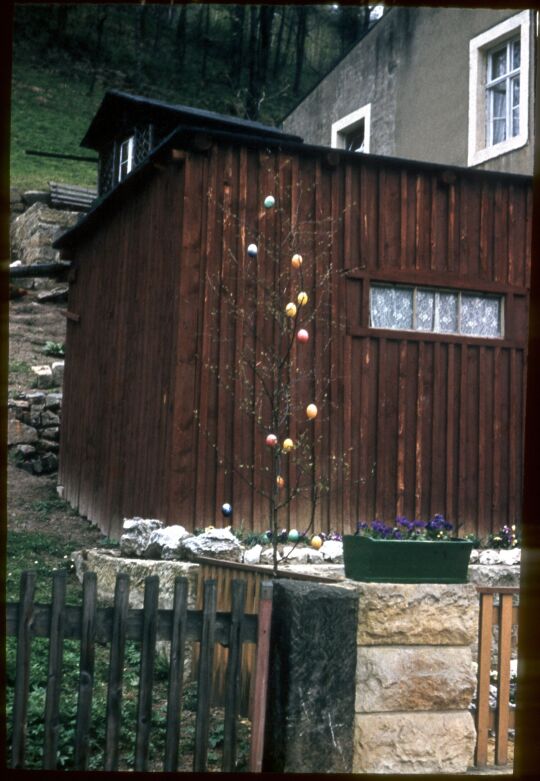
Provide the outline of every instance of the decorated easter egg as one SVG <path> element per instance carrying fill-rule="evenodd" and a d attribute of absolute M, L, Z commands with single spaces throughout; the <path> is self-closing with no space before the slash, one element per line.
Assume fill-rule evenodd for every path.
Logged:
<path fill-rule="evenodd" d="M 288 540 L 291 542 L 296 542 L 298 541 L 300 536 L 299 532 L 295 529 L 291 529 L 288 534 Z"/>
<path fill-rule="evenodd" d="M 302 306 L 306 305 L 309 299 L 307 293 L 303 291 L 302 291 L 298 294 L 297 299 L 298 303 L 301 307 Z"/>
<path fill-rule="evenodd" d="M 306 414 L 308 418 L 309 419 L 313 419 L 317 416 L 318 412 L 317 406 L 315 404 L 311 403 L 306 408 Z"/>
<path fill-rule="evenodd" d="M 302 343 L 306 343 L 308 341 L 309 337 L 308 331 L 304 329 L 300 329 L 297 333 L 297 340 Z"/>
<path fill-rule="evenodd" d="M 252 243 L 248 245 L 247 252 L 249 256 L 253 257 L 257 256 L 258 250 L 257 245 L 256 245 Z"/>
<path fill-rule="evenodd" d="M 224 503 L 221 508 L 223 516 L 228 517 L 232 516 L 232 506 L 228 503 Z"/>
<path fill-rule="evenodd" d="M 269 433 L 266 438 L 266 445 L 270 447 L 274 447 L 277 443 L 278 439 L 276 435 L 272 433 Z"/>
<path fill-rule="evenodd" d="M 296 253 L 292 256 L 291 261 L 291 263 L 293 267 L 293 268 L 298 269 L 302 265 L 303 259 L 301 255 L 297 253 Z"/>
<path fill-rule="evenodd" d="M 295 304 L 291 302 L 289 303 L 288 303 L 285 309 L 285 312 L 288 317 L 295 317 L 297 312 L 297 308 Z"/>
<path fill-rule="evenodd" d="M 268 195 L 265 199 L 264 202 L 264 206 L 267 208 L 272 208 L 275 204 L 275 199 L 272 195 Z"/>
<path fill-rule="evenodd" d="M 280 475 L 279 474 L 276 478 L 276 483 L 279 489 L 284 488 L 285 482 L 284 478 Z"/>
<path fill-rule="evenodd" d="M 320 549 L 323 543 L 323 541 L 320 536 L 316 535 L 312 537 L 311 542 L 311 546 L 316 550 Z"/>
<path fill-rule="evenodd" d="M 286 438 L 283 442 L 283 443 L 282 447 L 284 452 L 289 452 L 294 448 L 294 444 L 292 439 L 288 438 Z"/>

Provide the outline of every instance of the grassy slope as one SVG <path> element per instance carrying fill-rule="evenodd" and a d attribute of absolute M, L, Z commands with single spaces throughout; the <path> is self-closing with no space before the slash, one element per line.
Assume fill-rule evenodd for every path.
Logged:
<path fill-rule="evenodd" d="M 100 89 L 92 97 L 87 95 L 87 84 L 80 83 L 73 74 L 68 78 L 51 70 L 42 70 L 34 66 L 15 62 L 13 66 L 11 124 L 11 159 L 10 164 L 11 186 L 26 189 L 37 189 L 46 188 L 49 181 L 61 181 L 87 186 L 96 186 L 97 166 L 86 163 L 25 155 L 25 149 L 93 156 L 93 151 L 81 149 L 79 144 L 102 97 Z"/>

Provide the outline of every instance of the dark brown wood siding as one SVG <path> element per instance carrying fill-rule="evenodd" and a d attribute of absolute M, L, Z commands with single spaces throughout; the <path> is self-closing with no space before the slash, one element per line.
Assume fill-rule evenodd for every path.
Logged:
<path fill-rule="evenodd" d="M 321 407 L 312 432 L 318 442 L 314 476 L 331 487 L 315 508 L 315 530 L 352 531 L 357 520 L 392 519 L 398 514 L 425 519 L 439 511 L 468 532 L 484 534 L 520 519 L 524 412 L 524 377 L 530 255 L 531 184 L 526 179 L 455 171 L 359 156 L 334 162 L 324 154 L 297 154 L 216 142 L 207 153 L 186 151 L 185 163 L 154 174 L 77 247 L 77 282 L 71 286 L 69 309 L 81 315 L 80 323 L 69 322 L 60 476 L 68 499 L 103 528 L 118 535 L 122 516 L 142 515 L 192 527 L 222 524 L 221 503 L 233 504 L 233 525 L 261 531 L 268 528 L 268 502 L 257 489 L 267 489 L 269 453 L 264 443 L 268 410 L 262 405 L 260 425 L 242 411 L 247 389 L 238 378 L 228 381 L 244 350 L 251 349 L 264 361 L 264 349 L 279 348 L 277 333 L 263 313 L 281 270 L 289 267 L 292 251 L 303 253 L 304 289 L 314 292 L 309 303 L 316 315 L 306 347 L 293 347 L 291 369 L 293 405 L 313 400 Z M 501 340 L 369 329 L 369 287 L 374 280 L 497 293 L 504 298 L 505 330 Z M 283 527 L 305 528 L 310 514 L 309 502 L 299 500 L 282 512 Z M 295 439 L 306 425 L 300 415 L 291 417 L 287 432 Z M 256 306 L 249 306 L 254 290 L 254 267 L 263 291 Z M 245 247 L 254 240 L 260 247 L 256 262 L 247 257 Z M 296 382 L 296 367 L 302 372 L 314 366 L 314 377 Z M 265 211 L 262 200 L 272 192 L 277 208 Z M 293 485 L 297 475 L 292 458 L 285 478 Z M 232 317 L 230 301 L 242 303 L 242 314 Z M 282 296 L 294 295 L 292 277 Z"/>

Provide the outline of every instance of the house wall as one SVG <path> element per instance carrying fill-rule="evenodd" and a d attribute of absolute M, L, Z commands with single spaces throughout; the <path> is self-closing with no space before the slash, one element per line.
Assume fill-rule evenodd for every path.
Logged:
<path fill-rule="evenodd" d="M 310 339 L 305 346 L 292 341 L 289 378 L 293 413 L 277 433 L 317 443 L 313 471 L 317 483 L 329 486 L 314 510 L 314 531 L 353 531 L 357 520 L 392 519 L 399 513 L 426 519 L 436 511 L 482 535 L 519 519 L 521 502 L 524 379 L 530 252 L 531 183 L 528 179 L 486 176 L 479 172 L 455 172 L 358 155 L 333 156 L 215 143 L 206 151 L 185 151 L 181 167 L 170 164 L 103 219 L 77 247 L 77 280 L 71 287 L 69 307 L 81 320 L 69 323 L 60 478 L 72 503 L 103 527 L 118 535 L 123 517 L 138 515 L 193 527 L 222 524 L 221 504 L 230 501 L 236 528 L 267 530 L 270 452 L 265 443 L 270 412 L 263 403 L 253 418 L 244 408 L 262 383 L 243 359 L 247 350 L 264 364 L 268 352 L 285 347 L 264 308 L 280 312 L 301 286 L 309 293 Z M 375 280 L 498 292 L 505 296 L 505 338 L 498 340 L 369 329 L 369 285 Z M 308 496 L 296 499 L 279 514 L 283 527 L 308 528 L 312 508 Z M 291 487 L 298 479 L 294 456 L 282 458 L 282 472 Z M 301 278 L 292 274 L 289 257 L 297 250 L 304 256 Z M 319 406 L 319 417 L 308 425 L 303 409 L 312 400 Z M 275 194 L 276 207 L 267 211 L 261 204 L 268 193 Z M 260 245 L 256 261 L 246 255 L 248 243 Z M 243 377 L 234 374 L 239 365 L 247 367 Z"/>
<path fill-rule="evenodd" d="M 283 122 L 284 131 L 300 134 L 307 143 L 330 145 L 332 123 L 371 102 L 370 153 L 463 166 L 467 165 L 469 74 L 469 40 L 516 13 L 516 9 L 498 10 L 435 8 L 395 8 L 390 11 L 347 56 L 321 82 Z M 492 170 L 531 174 L 533 169 L 533 144 L 529 142 L 525 147 L 483 163 L 480 167 Z M 529 119 L 532 138 L 533 97 L 531 88 Z"/>

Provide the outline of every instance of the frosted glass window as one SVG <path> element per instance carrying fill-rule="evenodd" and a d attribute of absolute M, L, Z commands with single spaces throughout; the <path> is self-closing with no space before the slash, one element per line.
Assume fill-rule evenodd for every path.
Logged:
<path fill-rule="evenodd" d="M 487 338 L 499 338 L 503 337 L 502 320 L 502 297 L 429 288 L 382 285 L 372 285 L 370 293 L 370 325 L 374 328 L 440 333 L 457 334 Z"/>
<path fill-rule="evenodd" d="M 371 307 L 372 325 L 378 328 L 393 328 L 409 330 L 413 328 L 413 289 L 394 287 L 372 287 Z"/>
<path fill-rule="evenodd" d="M 461 299 L 461 333 L 469 335 L 481 336 L 491 338 L 501 336 L 500 302 L 499 299 L 483 297 L 479 295 L 462 294 Z"/>

